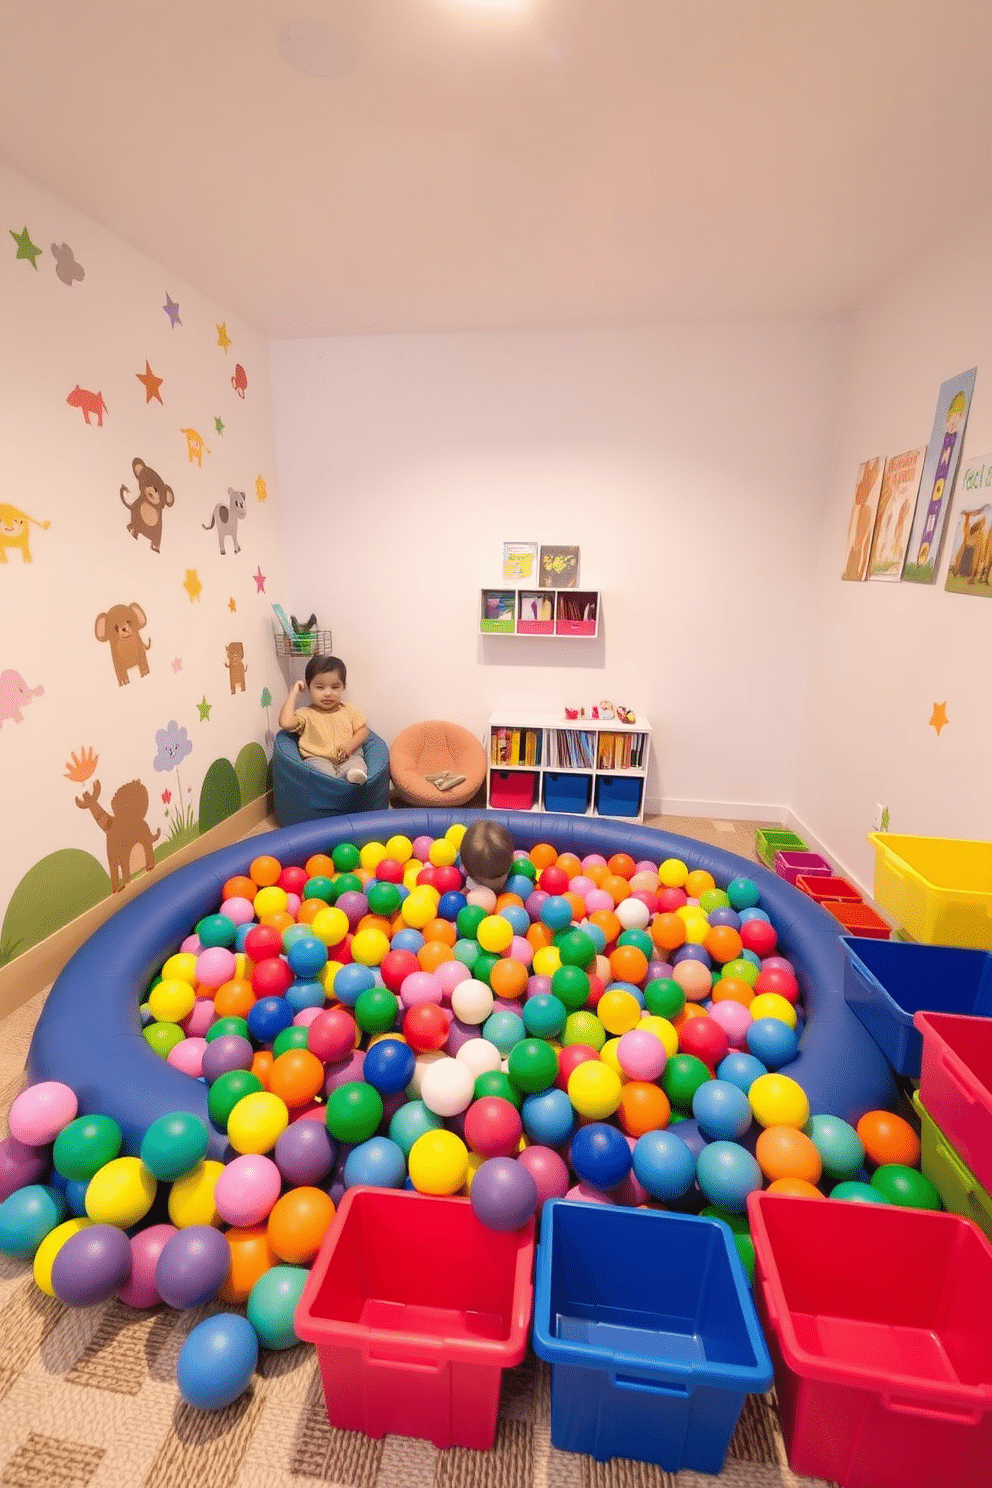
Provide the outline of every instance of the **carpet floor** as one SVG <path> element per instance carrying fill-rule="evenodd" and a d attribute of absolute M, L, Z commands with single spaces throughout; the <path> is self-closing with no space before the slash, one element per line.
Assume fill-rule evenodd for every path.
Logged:
<path fill-rule="evenodd" d="M 420 1439 L 391 1436 L 378 1440 L 329 1427 L 314 1350 L 305 1344 L 281 1353 L 263 1352 L 252 1386 L 236 1403 L 219 1412 L 201 1413 L 184 1404 L 175 1385 L 176 1360 L 189 1330 L 219 1306 L 178 1313 L 162 1306 L 144 1314 L 115 1302 L 83 1310 L 68 1308 L 37 1289 L 28 1263 L 0 1258 L 0 1488 L 222 1488 L 699 1488 L 716 1481 L 730 1488 L 815 1488 L 821 1480 L 794 1476 L 788 1466 L 774 1395 L 748 1397 L 719 1479 L 686 1470 L 672 1475 L 653 1465 L 616 1458 L 604 1464 L 550 1445 L 550 1370 L 532 1354 L 504 1375 L 497 1438 L 492 1451 L 440 1450 Z M 5 1113 L 24 1082 L 24 1061 L 46 993 L 42 991 L 0 1023 L 0 1112 Z M 754 832 L 759 823 L 656 816 L 647 824 L 710 843 L 754 861 Z"/>

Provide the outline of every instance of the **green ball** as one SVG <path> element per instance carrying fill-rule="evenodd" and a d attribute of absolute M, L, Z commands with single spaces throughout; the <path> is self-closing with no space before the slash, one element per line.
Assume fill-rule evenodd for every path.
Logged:
<path fill-rule="evenodd" d="M 622 931 L 617 939 L 617 946 L 631 945 L 641 950 L 649 961 L 656 955 L 656 948 L 650 935 L 644 929 L 630 928 Z"/>
<path fill-rule="evenodd" d="M 475 940 L 479 925 L 487 916 L 487 912 L 480 905 L 466 904 L 459 912 L 456 919 L 456 927 L 459 937 Z"/>
<path fill-rule="evenodd" d="M 877 1168 L 869 1181 L 872 1187 L 895 1205 L 926 1210 L 941 1210 L 943 1206 L 938 1190 L 928 1178 L 916 1169 L 900 1164 L 886 1164 Z"/>
<path fill-rule="evenodd" d="M 506 1073 L 500 1069 L 484 1071 L 477 1076 L 474 1083 L 474 1095 L 476 1100 L 489 1096 L 499 1097 L 509 1100 L 519 1109 L 522 1104 L 522 1094 Z"/>
<path fill-rule="evenodd" d="M 377 881 L 370 884 L 365 892 L 370 912 L 387 918 L 393 916 L 399 908 L 403 897 L 400 886 L 390 881 Z"/>
<path fill-rule="evenodd" d="M 719 1206 L 709 1204 L 700 1211 L 701 1216 L 720 1219 L 736 1234 L 750 1234 L 750 1229 L 746 1213 L 735 1214 Z"/>
<path fill-rule="evenodd" d="M 546 1039 L 557 1037 L 563 1030 L 567 1015 L 567 1010 L 559 998 L 551 993 L 542 993 L 529 998 L 523 1003 L 521 1010 L 524 1023 L 529 1035 Z"/>
<path fill-rule="evenodd" d="M 599 1051 L 606 1041 L 606 1031 L 596 1014 L 589 1010 L 578 1010 L 567 1015 L 561 1038 L 562 1046 L 578 1044 L 585 1045 Z"/>
<path fill-rule="evenodd" d="M 331 856 L 335 869 L 340 873 L 345 873 L 359 866 L 361 860 L 360 849 L 354 843 L 339 843 L 332 849 Z"/>
<path fill-rule="evenodd" d="M 193 1114 L 179 1111 L 165 1115 L 153 1122 L 146 1132 L 140 1147 L 140 1159 L 158 1181 L 172 1182 L 190 1172 L 206 1155 L 209 1143 L 209 1134 L 204 1123 Z"/>
<path fill-rule="evenodd" d="M 250 1039 L 250 1034 L 247 1022 L 243 1017 L 229 1016 L 216 1020 L 207 1030 L 204 1036 L 208 1043 L 217 1038 L 228 1035 L 235 1035 Z"/>
<path fill-rule="evenodd" d="M 219 946 L 226 947 L 233 945 L 237 928 L 233 921 L 224 914 L 217 913 L 203 918 L 195 925 L 195 932 L 204 948 Z"/>
<path fill-rule="evenodd" d="M 357 1024 L 364 1032 L 375 1033 L 387 1032 L 395 1026 L 399 1007 L 399 1002 L 395 995 L 384 987 L 375 986 L 360 993 L 354 1008 L 354 1014 Z"/>
<path fill-rule="evenodd" d="M 740 957 L 725 964 L 720 974 L 725 977 L 737 979 L 746 982 L 749 986 L 753 986 L 759 974 L 760 968 L 745 957 Z"/>
<path fill-rule="evenodd" d="M 481 953 L 481 949 L 475 940 L 468 938 L 462 938 L 457 940 L 453 950 L 454 959 L 458 960 L 471 969 L 473 969 L 476 961 Z"/>
<path fill-rule="evenodd" d="M 671 978 L 657 978 L 648 982 L 644 989 L 645 1006 L 651 1014 L 668 1019 L 674 1018 L 685 1007 L 685 997 L 680 985 Z"/>
<path fill-rule="evenodd" d="M 536 882 L 537 874 L 537 870 L 535 865 L 529 857 L 525 856 L 523 857 L 514 857 L 510 871 L 510 876 L 523 875 Z"/>
<path fill-rule="evenodd" d="M 346 891 L 364 893 L 364 886 L 362 880 L 357 874 L 347 872 L 339 875 L 332 883 L 332 902 L 336 902 Z"/>
<path fill-rule="evenodd" d="M 52 1153 L 53 1166 L 64 1178 L 74 1180 L 89 1180 L 97 1170 L 118 1156 L 123 1140 L 121 1128 L 112 1118 L 101 1113 L 74 1118 L 56 1137 Z"/>
<path fill-rule="evenodd" d="M 692 1055 L 678 1053 L 669 1059 L 661 1077 L 661 1086 L 672 1105 L 686 1111 L 691 1110 L 693 1097 L 697 1089 L 711 1078 L 708 1070 L 703 1061 Z"/>
<path fill-rule="evenodd" d="M 426 1132 L 437 1130 L 443 1126 L 443 1119 L 428 1108 L 420 1099 L 408 1101 L 397 1109 L 390 1120 L 388 1132 L 389 1138 L 400 1147 L 405 1157 L 409 1157 L 409 1153 L 415 1141 Z"/>
<path fill-rule="evenodd" d="M 383 1102 L 378 1090 L 362 1081 L 349 1081 L 335 1088 L 327 1098 L 326 1123 L 328 1131 L 336 1140 L 351 1143 L 365 1142 L 374 1135 L 383 1118 Z"/>
<path fill-rule="evenodd" d="M 230 1114 L 236 1104 L 246 1095 L 261 1092 L 264 1088 L 262 1081 L 250 1071 L 235 1069 L 221 1074 L 210 1086 L 208 1094 L 208 1112 L 211 1119 L 218 1128 L 226 1131 Z"/>
<path fill-rule="evenodd" d="M 472 974 L 474 979 L 488 986 L 490 982 L 490 978 L 493 967 L 498 963 L 501 957 L 494 953 L 480 950 L 472 965 Z"/>
<path fill-rule="evenodd" d="M 584 1007 L 588 1000 L 590 989 L 589 975 L 580 967 L 575 965 L 562 965 L 553 974 L 551 980 L 551 991 L 569 1011 L 576 1011 Z"/>
<path fill-rule="evenodd" d="M 508 1059 L 508 1076 L 520 1091 L 530 1094 L 546 1090 L 553 1084 L 558 1074 L 558 1058 L 553 1048 L 543 1039 L 531 1037 L 519 1041 L 510 1052 Z"/>
<path fill-rule="evenodd" d="M 891 1202 L 887 1196 L 867 1183 L 853 1180 L 839 1182 L 830 1190 L 829 1198 L 843 1201 L 887 1204 Z"/>
<path fill-rule="evenodd" d="M 152 1022 L 142 1030 L 143 1035 L 150 1046 L 161 1058 L 165 1059 L 172 1048 L 185 1039 L 184 1031 L 176 1024 L 168 1023 Z"/>
<path fill-rule="evenodd" d="M 261 1275 L 252 1287 L 247 1300 L 246 1310 L 247 1318 L 254 1328 L 263 1347 L 275 1350 L 284 1350 L 295 1346 L 300 1340 L 294 1325 L 294 1315 L 309 1274 L 307 1268 L 288 1265 L 275 1265 Z"/>
<path fill-rule="evenodd" d="M 827 1178 L 837 1180 L 853 1180 L 861 1169 L 864 1162 L 864 1146 L 855 1128 L 841 1118 L 827 1114 L 813 1115 L 803 1128 L 804 1132 L 813 1142 L 819 1153 L 823 1166 L 823 1171 Z"/>
<path fill-rule="evenodd" d="M 597 954 L 596 942 L 587 932 L 579 928 L 572 928 L 563 932 L 560 937 L 554 937 L 563 966 L 576 966 L 584 969 L 594 961 Z"/>
<path fill-rule="evenodd" d="M 272 1052 L 275 1058 L 291 1049 L 308 1048 L 308 1029 L 303 1026 L 292 1024 L 280 1031 L 273 1042 L 272 1047 Z"/>
<path fill-rule="evenodd" d="M 303 888 L 302 899 L 320 899 L 329 903 L 334 893 L 334 885 L 332 880 L 325 875 L 316 875 L 306 880 Z"/>
<path fill-rule="evenodd" d="M 730 901 L 728 894 L 723 889 L 713 888 L 704 891 L 699 897 L 699 906 L 707 915 L 716 909 L 729 907 Z"/>
<path fill-rule="evenodd" d="M 733 1237 L 735 1246 L 749 1281 L 753 1284 L 755 1276 L 756 1257 L 754 1243 L 749 1233 L 735 1232 Z"/>

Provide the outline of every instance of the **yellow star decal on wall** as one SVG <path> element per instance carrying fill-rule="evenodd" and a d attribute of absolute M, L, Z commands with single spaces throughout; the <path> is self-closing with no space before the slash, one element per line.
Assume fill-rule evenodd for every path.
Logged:
<path fill-rule="evenodd" d="M 199 712 L 199 721 L 209 721 L 210 712 L 212 707 L 207 701 L 204 694 L 202 699 L 196 706 Z"/>
<path fill-rule="evenodd" d="M 946 702 L 934 702 L 931 717 L 928 724 L 934 728 L 939 737 L 942 728 L 947 725 L 949 721 L 946 710 Z"/>
<path fill-rule="evenodd" d="M 183 587 L 189 595 L 191 602 L 198 601 L 203 587 L 195 569 L 187 569 Z"/>
<path fill-rule="evenodd" d="M 267 484 L 263 476 L 258 475 L 255 484 L 256 495 L 259 502 L 264 503 L 268 497 Z"/>
<path fill-rule="evenodd" d="M 217 335 L 217 345 L 226 351 L 232 343 L 227 331 L 226 322 L 223 322 L 216 325 Z"/>
<path fill-rule="evenodd" d="M 228 606 L 231 613 L 235 613 L 237 609 L 237 605 L 236 600 L 232 595 L 228 602 Z"/>

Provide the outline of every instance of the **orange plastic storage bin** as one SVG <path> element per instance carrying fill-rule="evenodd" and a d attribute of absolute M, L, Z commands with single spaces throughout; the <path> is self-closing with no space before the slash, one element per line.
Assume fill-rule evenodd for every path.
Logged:
<path fill-rule="evenodd" d="M 863 902 L 852 902 L 836 900 L 823 901 L 822 907 L 832 914 L 840 923 L 849 935 L 866 938 L 881 939 L 889 939 L 892 932 L 891 927 L 871 906 Z"/>

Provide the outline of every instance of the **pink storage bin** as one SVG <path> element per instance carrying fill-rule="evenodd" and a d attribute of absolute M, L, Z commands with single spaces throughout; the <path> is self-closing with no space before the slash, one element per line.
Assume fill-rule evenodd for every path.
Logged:
<path fill-rule="evenodd" d="M 799 876 L 824 875 L 833 875 L 833 867 L 821 855 L 811 852 L 798 852 L 778 851 L 774 859 L 774 871 L 780 877 L 794 884 Z"/>

